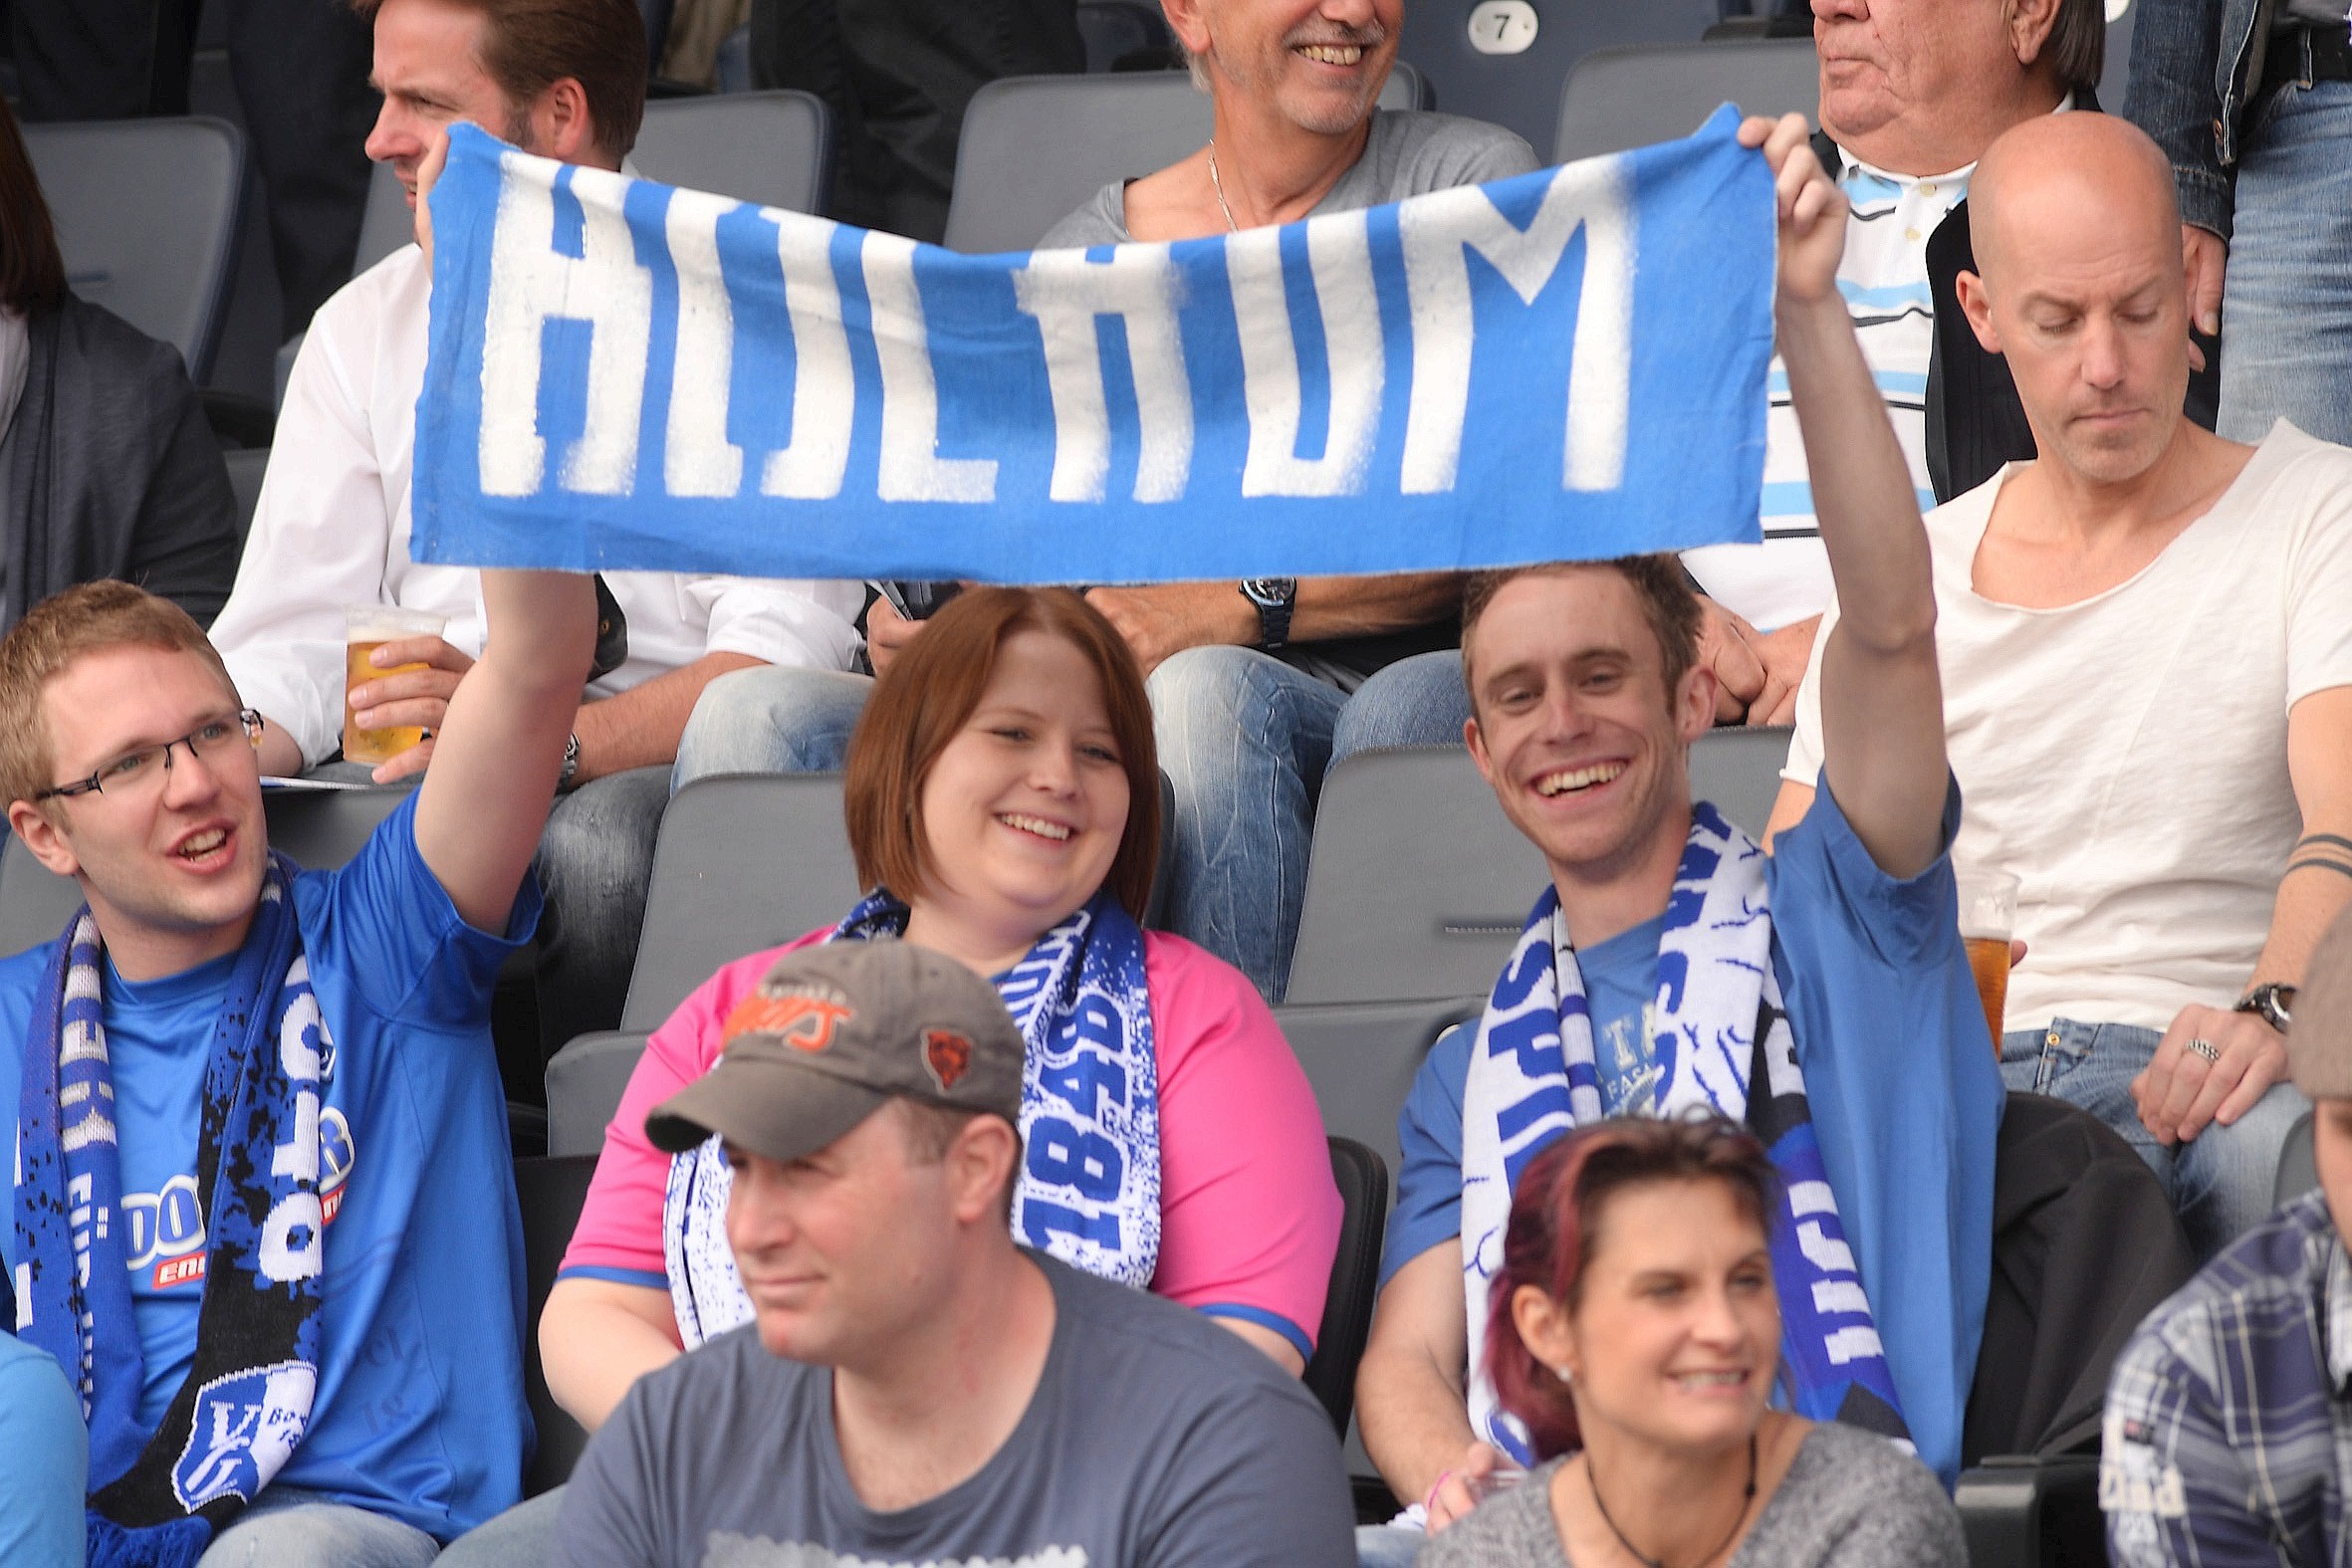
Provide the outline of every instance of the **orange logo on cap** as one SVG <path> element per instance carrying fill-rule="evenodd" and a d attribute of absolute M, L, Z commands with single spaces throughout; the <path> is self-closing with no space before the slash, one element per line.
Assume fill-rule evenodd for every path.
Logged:
<path fill-rule="evenodd" d="M 827 1048 L 837 1026 L 854 1018 L 854 1009 L 847 1005 L 803 995 L 772 996 L 755 994 L 742 1000 L 729 1015 L 722 1030 L 725 1041 L 749 1032 L 773 1034 L 799 1049 L 814 1052 Z"/>
<path fill-rule="evenodd" d="M 943 1091 L 950 1090 L 968 1072 L 973 1047 L 970 1040 L 962 1034 L 943 1029 L 925 1031 L 925 1062 L 935 1080 Z"/>

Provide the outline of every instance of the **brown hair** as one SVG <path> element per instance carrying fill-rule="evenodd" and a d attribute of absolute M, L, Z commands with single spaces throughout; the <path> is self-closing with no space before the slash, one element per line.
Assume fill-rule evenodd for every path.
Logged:
<path fill-rule="evenodd" d="M 2061 0 L 2042 48 L 2042 59 L 2063 88 L 2079 93 L 2096 89 L 2103 74 L 2107 25 L 2103 0 Z M 2120 112 L 2122 105 L 2109 105 L 2107 111 Z"/>
<path fill-rule="evenodd" d="M 1473 630 L 1499 591 L 1514 580 L 1530 575 L 1564 575 L 1579 568 L 1616 570 L 1633 587 L 1661 651 L 1665 688 L 1670 708 L 1681 679 L 1697 661 L 1703 617 L 1697 594 L 1678 559 L 1670 554 L 1650 554 L 1590 562 L 1555 562 L 1472 572 L 1463 591 L 1461 645 L 1465 680 L 1476 708 L 1476 688 L 1472 681 L 1470 653 Z"/>
<path fill-rule="evenodd" d="M 194 653 L 216 674 L 233 701 L 235 687 L 219 655 L 195 621 L 175 603 L 119 580 L 100 580 L 72 586 L 36 604 L 0 641 L 0 800 L 29 800 L 51 785 L 55 759 L 42 702 L 46 686 L 80 657 L 123 645 Z"/>
<path fill-rule="evenodd" d="M 927 839 L 917 817 L 922 790 L 932 766 L 981 703 L 1004 641 L 1019 631 L 1039 631 L 1060 638 L 1081 652 L 1101 682 L 1107 715 L 1130 790 L 1126 823 L 1105 884 L 1132 916 L 1141 920 L 1156 867 L 1160 829 L 1158 773 L 1149 706 L 1138 667 L 1123 638 L 1098 611 L 1070 589 L 983 587 L 964 590 L 937 612 L 877 681 L 851 738 L 845 762 L 844 814 L 858 876 L 865 886 L 883 885 L 910 901 L 928 886 Z"/>
<path fill-rule="evenodd" d="M 1516 1186 L 1500 1265 L 1492 1281 L 1484 1354 L 1500 1406 L 1526 1424 L 1539 1461 L 1582 1446 L 1569 1390 L 1523 1342 L 1510 1304 L 1520 1288 L 1531 1285 L 1567 1309 L 1576 1306 L 1584 1273 L 1597 1250 L 1606 1204 L 1627 1190 L 1662 1182 L 1719 1181 L 1731 1194 L 1741 1213 L 1767 1233 L 1780 1180 L 1762 1144 L 1745 1129 L 1719 1115 L 1687 1119 L 1614 1118 L 1570 1133 L 1540 1152 L 1525 1169 Z"/>
<path fill-rule="evenodd" d="M 444 0 L 480 13 L 485 21 L 478 62 L 513 107 L 529 106 L 557 82 L 569 78 L 581 83 L 598 148 L 617 161 L 633 147 L 642 121 L 649 66 L 644 20 L 635 0 Z M 371 23 L 384 0 L 352 0 L 353 10 Z"/>
<path fill-rule="evenodd" d="M 59 306 L 65 292 L 66 276 L 51 214 L 13 112 L 0 100 L 0 304 L 22 316 Z"/>

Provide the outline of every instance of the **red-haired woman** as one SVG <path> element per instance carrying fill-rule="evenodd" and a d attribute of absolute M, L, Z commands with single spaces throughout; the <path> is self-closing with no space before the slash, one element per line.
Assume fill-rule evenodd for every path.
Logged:
<path fill-rule="evenodd" d="M 1149 710 L 1132 654 L 1100 614 L 1069 590 L 976 588 L 951 601 L 878 681 L 850 745 L 843 787 L 850 841 L 868 896 L 836 927 L 801 942 L 895 936 L 942 951 L 994 980 L 1030 1043 L 1016 1236 L 1076 1266 L 1195 1306 L 1296 1373 L 1310 1352 L 1337 1239 L 1339 1205 L 1312 1091 L 1256 991 L 1238 971 L 1185 942 L 1138 925 L 1157 857 L 1159 790 Z M 778 949 L 728 964 L 653 1034 L 617 1112 L 540 1335 L 550 1390 L 587 1427 L 599 1425 L 638 1375 L 750 1317 L 723 1234 L 727 1164 L 714 1147 L 670 1160 L 644 1139 L 644 1112 L 712 1065 L 730 1013 L 772 965 Z"/>
<path fill-rule="evenodd" d="M 1932 1471 L 1884 1438 L 1835 1424 L 1814 1424 L 1770 1408 L 1782 1334 L 1766 1233 L 1778 1180 L 1762 1145 L 1728 1120 L 1623 1120 L 1601 1122 L 1550 1145 L 1520 1176 L 1494 1287 L 1485 1352 L 1501 1405 L 1526 1426 L 1540 1463 L 1521 1483 L 1435 1535 L 1417 1560 L 1425 1568 L 1507 1565 L 1672 1568 L 1873 1568 L 1966 1563 L 1958 1515 Z"/>

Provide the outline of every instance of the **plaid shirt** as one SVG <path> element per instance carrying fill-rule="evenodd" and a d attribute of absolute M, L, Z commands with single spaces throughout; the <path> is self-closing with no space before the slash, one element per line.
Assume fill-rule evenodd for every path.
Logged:
<path fill-rule="evenodd" d="M 2166 1565 L 2280 1564 L 2309 1568 L 2352 1566 L 2352 1536 L 2341 1515 L 2352 1470 L 2352 1264 L 2319 1191 L 2292 1201 L 2236 1241 L 2142 1323 L 2113 1369 L 2105 1412 L 2100 1486 L 2112 1561 L 2124 1568 Z"/>

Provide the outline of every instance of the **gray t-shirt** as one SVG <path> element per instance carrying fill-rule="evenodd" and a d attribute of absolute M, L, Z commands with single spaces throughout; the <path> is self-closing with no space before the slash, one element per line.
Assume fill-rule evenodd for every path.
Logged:
<path fill-rule="evenodd" d="M 978 1472 L 940 1496 L 894 1513 L 867 1509 L 845 1476 L 833 1424 L 831 1371 L 780 1359 L 763 1348 L 754 1325 L 733 1332 L 639 1380 L 581 1459 L 563 1505 L 552 1562 L 562 1568 L 1353 1568 L 1352 1506 L 1330 1421 L 1303 1387 L 1230 1332 L 1167 1300 L 1085 1275 L 1032 1251 L 1053 1286 L 1058 1318 L 1040 1384 L 1013 1434 Z"/>
<path fill-rule="evenodd" d="M 1967 1557 L 1959 1514 L 1932 1471 L 1881 1437 L 1833 1424 L 1820 1424 L 1808 1433 L 1788 1470 L 1727 1568 L 1965 1568 Z M 1491 1499 L 1428 1542 L 1414 1561 L 1419 1568 L 1570 1568 L 1549 1505 L 1549 1483 L 1564 1457 L 1537 1467 L 1526 1482 Z"/>

